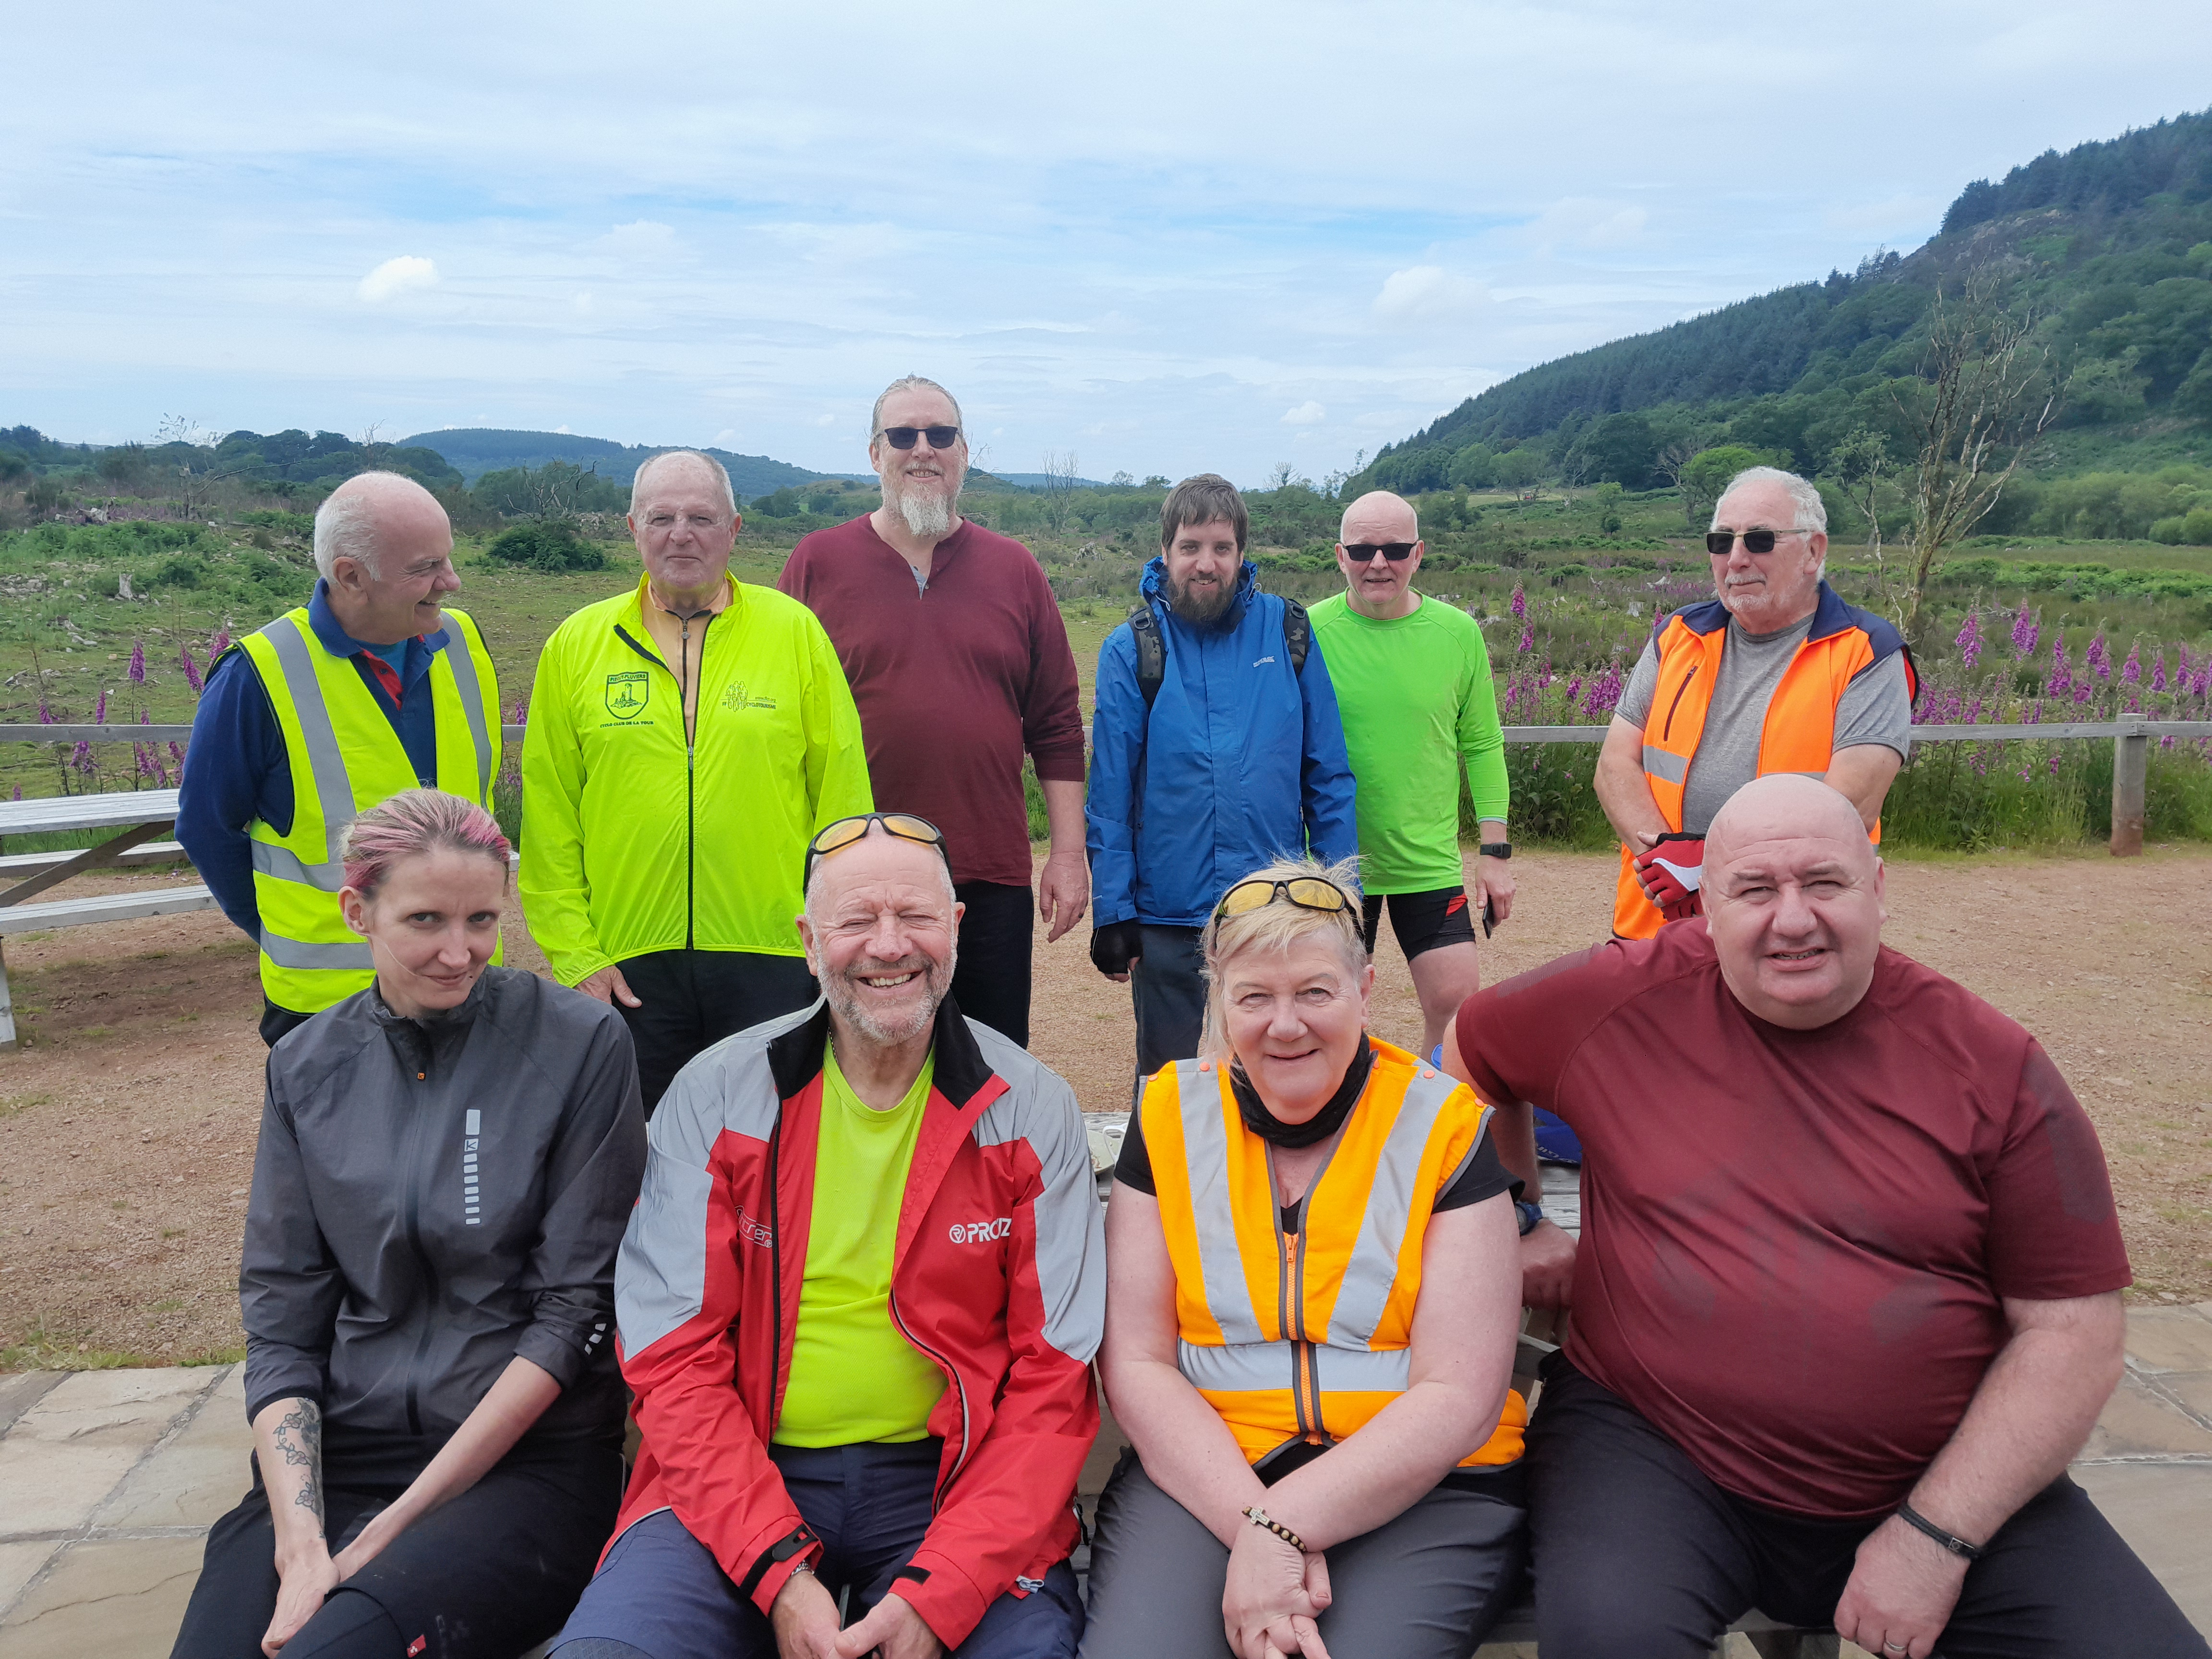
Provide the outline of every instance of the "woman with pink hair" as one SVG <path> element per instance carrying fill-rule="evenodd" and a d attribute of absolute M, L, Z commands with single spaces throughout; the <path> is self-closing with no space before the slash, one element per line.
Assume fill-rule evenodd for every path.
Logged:
<path fill-rule="evenodd" d="M 362 814 L 346 835 L 341 914 L 372 948 L 375 984 L 307 1021 L 271 1050 L 240 1274 L 248 1412 L 257 1444 L 252 1491 L 210 1530 L 204 1567 L 173 1650 L 182 1659 L 509 1659 L 557 1631 L 590 1575 L 620 1499 L 624 1393 L 612 1351 L 614 1258 L 645 1164 L 645 1136 L 631 1038 L 609 1006 L 526 971 L 491 965 L 508 886 L 510 844 L 488 812 L 454 795 L 416 788 Z"/>

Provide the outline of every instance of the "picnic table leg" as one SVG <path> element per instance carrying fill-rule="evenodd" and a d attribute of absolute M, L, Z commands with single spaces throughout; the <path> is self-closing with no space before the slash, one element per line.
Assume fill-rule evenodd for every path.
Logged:
<path fill-rule="evenodd" d="M 4 940 L 0 940 L 0 1050 L 12 1051 L 17 1048 L 17 1035 L 12 1009 L 12 998 L 7 978 L 4 954 Z"/>

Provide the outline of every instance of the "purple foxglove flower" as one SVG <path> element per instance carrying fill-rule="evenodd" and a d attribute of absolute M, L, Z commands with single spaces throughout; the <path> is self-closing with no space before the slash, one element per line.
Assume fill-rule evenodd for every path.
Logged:
<path fill-rule="evenodd" d="M 170 741 L 167 745 L 169 755 L 172 760 L 181 769 L 184 760 L 184 750 L 182 746 L 175 741 Z"/>
<path fill-rule="evenodd" d="M 94 769 L 88 742 L 81 739 L 75 744 L 69 765 L 82 773 L 88 775 Z"/>
<path fill-rule="evenodd" d="M 2168 690 L 2165 652 L 2161 647 L 2154 655 L 2150 686 L 2153 692 L 2163 694 Z"/>
<path fill-rule="evenodd" d="M 39 717 L 40 724 L 55 724 L 50 708 L 45 699 L 41 697 L 39 706 Z"/>
<path fill-rule="evenodd" d="M 209 653 L 210 662 L 229 647 L 232 641 L 226 627 L 219 629 L 210 641 Z"/>
<path fill-rule="evenodd" d="M 101 724 L 106 722 L 108 697 L 107 692 L 104 689 L 98 698 L 92 724 Z"/>
<path fill-rule="evenodd" d="M 2024 660 L 2034 652 L 2040 629 L 2031 617 L 2027 600 L 2023 599 L 2011 631 L 2011 638 L 2018 658 Z"/>
<path fill-rule="evenodd" d="M 1970 672 L 1976 666 L 1982 647 L 1978 605 L 1972 606 L 1955 641 L 1960 651 L 1964 665 Z"/>
<path fill-rule="evenodd" d="M 143 685 L 146 679 L 145 659 L 143 640 L 135 641 L 127 672 L 128 678 L 134 684 Z"/>
<path fill-rule="evenodd" d="M 2131 644 L 2130 652 L 2121 669 L 2120 678 L 2124 684 L 2139 684 L 2142 678 L 2139 643 Z"/>
<path fill-rule="evenodd" d="M 2084 662 L 2086 669 L 2100 678 L 2109 678 L 2112 672 L 2108 647 L 2104 635 L 2100 630 L 2093 639 L 2085 653 Z"/>
<path fill-rule="evenodd" d="M 194 659 L 188 642 L 179 647 L 180 665 L 188 685 L 197 694 L 203 690 L 204 679 Z"/>
<path fill-rule="evenodd" d="M 21 785 L 18 784 L 14 787 L 11 798 L 12 801 L 20 802 L 23 799 Z"/>
<path fill-rule="evenodd" d="M 1565 695 L 1569 707 L 1572 708 L 1579 702 L 1584 684 L 1578 672 L 1569 679 Z"/>
<path fill-rule="evenodd" d="M 1517 652 L 1524 654 L 1533 648 L 1533 626 L 1524 625 L 1519 642 L 1516 647 Z"/>
<path fill-rule="evenodd" d="M 1527 602 L 1522 586 L 1517 584 L 1510 599 L 1510 611 L 1516 620 L 1525 620 L 1527 611 Z"/>

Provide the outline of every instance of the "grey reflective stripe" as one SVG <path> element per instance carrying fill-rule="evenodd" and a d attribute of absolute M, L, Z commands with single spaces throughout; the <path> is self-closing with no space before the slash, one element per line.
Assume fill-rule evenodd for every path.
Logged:
<path fill-rule="evenodd" d="M 475 746 L 479 781 L 478 803 L 488 806 L 491 799 L 492 750 L 482 695 L 465 626 L 449 618 L 446 631 L 447 642 L 445 649 Z"/>
<path fill-rule="evenodd" d="M 370 947 L 365 940 L 338 943 L 314 943 L 290 939 L 264 928 L 259 940 L 261 951 L 280 967 L 301 969 L 346 969 L 373 970 L 374 964 Z"/>
<path fill-rule="evenodd" d="M 308 885 L 327 892 L 336 893 L 343 884 L 343 864 L 334 860 L 313 866 L 306 865 L 288 848 L 257 839 L 249 840 L 253 870 L 272 878 Z"/>
<path fill-rule="evenodd" d="M 1643 769 L 1647 774 L 1656 776 L 1671 783 L 1680 784 L 1686 780 L 1689 759 L 1647 744 L 1642 750 Z"/>
<path fill-rule="evenodd" d="M 1411 1080 L 1380 1154 L 1358 1236 L 1348 1258 L 1325 1336 L 1330 1343 L 1366 1346 L 1379 1323 L 1398 1277 L 1400 1253 L 1404 1244 L 1423 1159 L 1441 1109 L 1459 1085 L 1449 1075 L 1422 1066 Z"/>
<path fill-rule="evenodd" d="M 276 651 L 301 730 L 324 823 L 327 862 L 337 863 L 342 834 L 356 817 L 352 791 L 307 643 L 297 623 L 289 616 L 276 619 L 262 630 Z"/>
<path fill-rule="evenodd" d="M 1203 1279 L 1201 1296 L 1228 1343 L 1260 1343 L 1268 1338 L 1253 1306 L 1238 1246 L 1227 1168 L 1226 1128 L 1219 1093 L 1219 1073 L 1194 1059 L 1176 1064 L 1176 1091 L 1185 1142 L 1188 1181 Z"/>
<path fill-rule="evenodd" d="M 1279 1392 L 1294 1388 L 1295 1345 L 1286 1342 L 1241 1343 L 1226 1346 L 1196 1345 L 1178 1341 L 1177 1365 L 1181 1374 L 1197 1389 L 1224 1393 Z M 1377 1351 L 1315 1344 L 1314 1365 L 1323 1394 L 1352 1392 L 1403 1392 L 1410 1384 L 1410 1352 L 1403 1348 Z"/>

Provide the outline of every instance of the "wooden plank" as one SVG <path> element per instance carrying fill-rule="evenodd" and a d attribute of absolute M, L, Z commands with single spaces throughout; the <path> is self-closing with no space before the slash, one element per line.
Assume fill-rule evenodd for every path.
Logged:
<path fill-rule="evenodd" d="M 0 908 L 14 907 L 38 894 L 80 873 L 111 864 L 115 859 L 173 827 L 166 821 L 133 826 L 107 841 L 71 854 L 46 870 L 0 891 Z"/>
<path fill-rule="evenodd" d="M 0 835 L 68 831 L 137 824 L 173 823 L 179 812 L 179 790 L 173 788 L 0 801 Z"/>
<path fill-rule="evenodd" d="M 111 722 L 101 724 L 65 724 L 0 723 L 0 742 L 45 743 L 170 741 L 182 743 L 189 740 L 192 729 L 190 724 L 136 724 Z M 501 726 L 506 742 L 517 744 L 524 738 L 525 725 L 513 723 Z"/>
<path fill-rule="evenodd" d="M 45 902 L 0 909 L 0 937 L 110 921 L 136 920 L 215 908 L 216 900 L 205 884 L 182 888 L 151 890 Z"/>
<path fill-rule="evenodd" d="M 131 848 L 106 861 L 113 867 L 133 867 L 190 861 L 180 844 L 172 841 Z M 0 878 L 33 874 L 72 859 L 76 854 L 68 852 L 46 853 L 0 856 Z"/>

